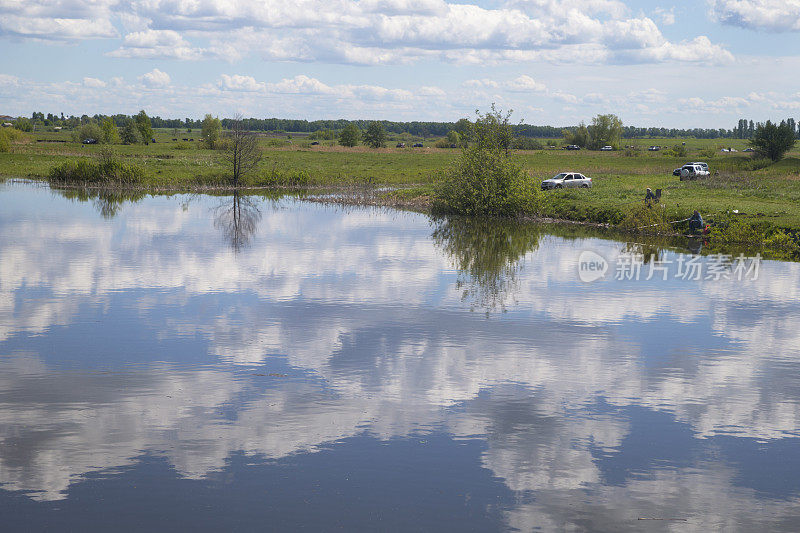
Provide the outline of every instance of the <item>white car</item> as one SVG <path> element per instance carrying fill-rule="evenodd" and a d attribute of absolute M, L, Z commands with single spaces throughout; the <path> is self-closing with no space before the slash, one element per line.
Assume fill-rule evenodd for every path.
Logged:
<path fill-rule="evenodd" d="M 607 146 L 604 146 L 599 150 L 604 151 L 613 151 L 613 147 L 609 145 L 605 145 Z"/>
<path fill-rule="evenodd" d="M 542 181 L 541 188 L 544 190 L 566 188 L 592 188 L 592 179 L 576 172 L 563 172 L 547 180 Z"/>
<path fill-rule="evenodd" d="M 709 170 L 704 170 L 702 166 L 698 164 L 687 164 L 682 167 L 680 173 L 680 180 L 692 180 L 706 177 L 710 175 Z"/>

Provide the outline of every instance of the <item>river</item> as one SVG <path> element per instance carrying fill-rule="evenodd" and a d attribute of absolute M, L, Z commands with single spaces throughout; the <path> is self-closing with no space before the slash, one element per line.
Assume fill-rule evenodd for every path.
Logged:
<path fill-rule="evenodd" d="M 691 250 L 617 241 L 569 228 L 451 219 L 381 208 L 332 206 L 289 197 L 180 195 L 127 197 L 58 191 L 31 182 L 0 183 L 0 515 L 8 531 L 223 531 L 306 530 L 525 531 L 800 531 L 800 265 L 751 257 L 693 256 Z"/>

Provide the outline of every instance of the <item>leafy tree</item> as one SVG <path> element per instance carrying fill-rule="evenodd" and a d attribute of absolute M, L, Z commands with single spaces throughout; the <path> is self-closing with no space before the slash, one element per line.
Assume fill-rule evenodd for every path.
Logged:
<path fill-rule="evenodd" d="M 72 136 L 74 141 L 79 143 L 89 139 L 93 139 L 98 142 L 103 142 L 103 130 L 97 123 L 91 120 L 74 130 Z"/>
<path fill-rule="evenodd" d="M 14 121 L 14 127 L 19 130 L 25 132 L 30 132 L 32 129 L 32 124 L 30 120 L 24 117 L 21 117 Z"/>
<path fill-rule="evenodd" d="M 460 138 L 460 147 L 465 148 L 469 142 L 472 134 L 472 123 L 466 118 L 462 118 L 457 121 L 454 125 L 454 130 L 459 134 Z"/>
<path fill-rule="evenodd" d="M 750 142 L 757 155 L 771 159 L 773 162 L 778 161 L 793 147 L 796 141 L 795 134 L 791 129 L 786 121 L 782 121 L 779 126 L 768 120 L 765 124 L 759 123 L 756 128 Z"/>
<path fill-rule="evenodd" d="M 348 147 L 352 147 L 357 146 L 361 137 L 360 131 L 356 125 L 352 123 L 348 123 L 344 128 L 339 135 L 338 141 L 340 145 Z"/>
<path fill-rule="evenodd" d="M 609 145 L 617 149 L 619 148 L 623 125 L 621 120 L 616 115 L 610 114 L 598 115 L 592 119 L 592 125 L 588 127 L 589 137 L 590 139 L 589 144 L 591 148 L 598 149 L 604 146 Z"/>
<path fill-rule="evenodd" d="M 582 121 L 579 126 L 574 130 L 566 129 L 562 131 L 565 144 L 573 144 L 584 148 L 588 146 L 590 142 L 590 138 L 589 131 L 585 124 Z"/>
<path fill-rule="evenodd" d="M 136 128 L 142 141 L 146 145 L 148 145 L 153 135 L 152 125 L 150 119 L 144 110 L 142 110 L 134 117 Z"/>
<path fill-rule="evenodd" d="M 125 122 L 121 131 L 120 134 L 121 139 L 124 144 L 135 144 L 139 142 L 138 131 L 134 120 L 130 118 L 126 118 Z"/>
<path fill-rule="evenodd" d="M 209 114 L 206 114 L 204 120 L 202 121 L 201 134 L 202 139 L 208 148 L 213 149 L 218 142 L 222 128 L 222 124 L 218 117 L 216 118 Z"/>
<path fill-rule="evenodd" d="M 454 130 L 450 130 L 447 134 L 446 138 L 448 143 L 452 147 L 456 147 L 461 145 L 461 137 L 459 133 Z"/>
<path fill-rule="evenodd" d="M 491 111 L 483 115 L 479 114 L 473 126 L 473 143 L 463 151 L 461 156 L 449 170 L 443 180 L 437 184 L 434 196 L 434 206 L 437 211 L 464 215 L 513 216 L 521 213 L 534 211 L 542 194 L 520 167 L 509 154 L 512 132 L 509 122 L 510 112 L 504 115 L 492 106 Z"/>
<path fill-rule="evenodd" d="M 99 124 L 102 131 L 101 141 L 105 144 L 115 144 L 119 142 L 120 138 L 119 132 L 111 117 L 104 117 Z"/>
<path fill-rule="evenodd" d="M 367 129 L 364 133 L 363 137 L 365 144 L 373 148 L 386 147 L 387 135 L 383 125 L 380 122 L 374 121 L 368 125 Z"/>

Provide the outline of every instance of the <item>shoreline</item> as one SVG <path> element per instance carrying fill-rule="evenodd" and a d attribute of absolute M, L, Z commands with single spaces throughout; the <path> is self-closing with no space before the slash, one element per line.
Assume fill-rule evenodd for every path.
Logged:
<path fill-rule="evenodd" d="M 133 186 L 118 184 L 99 185 L 95 184 L 51 183 L 47 179 L 25 177 L 0 178 L 4 182 L 17 182 L 32 183 L 55 190 L 76 191 L 98 194 L 104 193 L 165 195 L 192 194 L 230 195 L 238 192 L 246 195 L 264 193 L 279 195 L 296 196 L 300 199 L 316 203 L 356 207 L 379 207 L 410 211 L 436 217 L 431 208 L 430 196 L 422 195 L 403 198 L 391 193 L 414 187 L 413 183 L 405 187 L 352 185 L 295 187 L 251 186 L 230 187 L 226 186 L 195 185 L 176 187 Z M 605 237 L 626 240 L 637 238 L 669 241 L 658 244 L 668 247 L 677 248 L 688 248 L 677 241 L 701 241 L 704 250 L 710 253 L 741 252 L 757 252 L 778 260 L 795 261 L 799 259 L 796 255 L 788 255 L 779 248 L 770 248 L 764 244 L 759 246 L 751 243 L 732 242 L 716 243 L 710 241 L 708 237 L 698 239 L 679 232 L 634 231 L 613 224 L 586 220 L 576 220 L 543 215 L 521 215 L 512 219 L 522 223 L 539 224 L 567 228 L 583 228 L 595 230 Z"/>

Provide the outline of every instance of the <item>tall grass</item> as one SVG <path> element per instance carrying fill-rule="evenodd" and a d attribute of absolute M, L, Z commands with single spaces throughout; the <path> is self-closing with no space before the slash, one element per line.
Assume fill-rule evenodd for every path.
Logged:
<path fill-rule="evenodd" d="M 51 168 L 48 175 L 48 180 L 52 183 L 74 183 L 131 185 L 141 183 L 145 177 L 142 169 L 136 165 L 120 162 L 111 150 L 102 150 L 99 158 L 95 160 L 84 158 L 77 160 L 70 160 Z"/>

